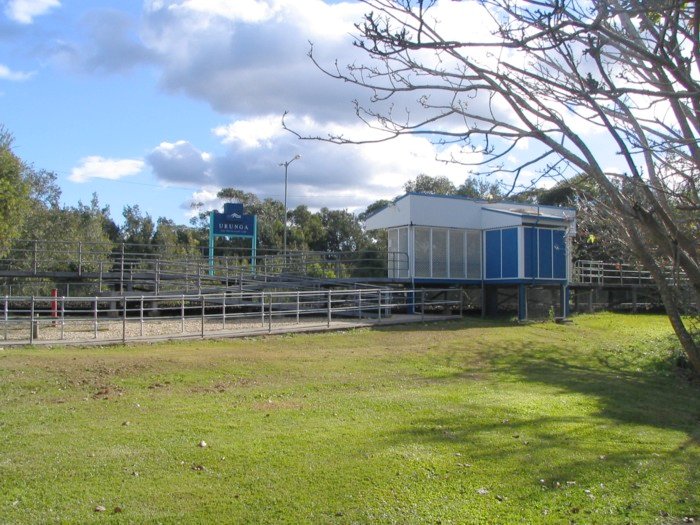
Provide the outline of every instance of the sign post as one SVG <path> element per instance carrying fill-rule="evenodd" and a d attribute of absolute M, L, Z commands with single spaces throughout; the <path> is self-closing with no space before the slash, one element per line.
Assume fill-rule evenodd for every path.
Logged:
<path fill-rule="evenodd" d="M 257 217 L 254 215 L 248 215 L 243 213 L 243 205 L 239 203 L 225 203 L 223 213 L 219 213 L 214 211 L 210 212 L 209 245 L 209 259 L 210 275 L 214 276 L 214 242 L 216 237 L 251 238 L 251 264 L 252 272 L 255 273 L 256 261 L 257 235 Z"/>

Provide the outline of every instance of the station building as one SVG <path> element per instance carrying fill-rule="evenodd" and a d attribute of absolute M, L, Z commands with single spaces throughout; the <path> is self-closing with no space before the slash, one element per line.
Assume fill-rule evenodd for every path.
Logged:
<path fill-rule="evenodd" d="M 519 319 L 527 319 L 528 292 L 545 290 L 554 299 L 558 316 L 567 317 L 568 286 L 572 271 L 571 242 L 576 226 L 575 210 L 570 208 L 503 202 L 490 202 L 466 197 L 408 193 L 366 219 L 365 224 L 368 230 L 387 229 L 389 259 L 387 277 L 398 282 L 408 281 L 415 286 L 443 286 L 482 287 L 482 311 L 495 314 L 502 292 L 516 294 Z"/>

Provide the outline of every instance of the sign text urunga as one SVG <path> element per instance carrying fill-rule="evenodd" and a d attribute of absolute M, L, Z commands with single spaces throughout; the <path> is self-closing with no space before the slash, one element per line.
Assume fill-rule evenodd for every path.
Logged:
<path fill-rule="evenodd" d="M 214 235 L 245 237 L 252 237 L 255 235 L 254 220 L 254 215 L 247 215 L 243 213 L 243 208 L 242 204 L 234 203 L 228 203 L 224 205 L 224 213 L 213 212 L 213 231 Z"/>

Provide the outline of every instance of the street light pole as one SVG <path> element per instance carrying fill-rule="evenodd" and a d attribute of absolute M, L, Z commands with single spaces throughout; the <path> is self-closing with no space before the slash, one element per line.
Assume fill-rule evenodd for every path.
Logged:
<path fill-rule="evenodd" d="M 284 235 L 283 246 L 284 260 L 286 265 L 287 247 L 287 198 L 288 176 L 288 168 L 291 163 L 301 158 L 298 154 L 288 161 L 280 163 L 279 165 L 284 167 L 285 171 L 284 178 L 284 218 L 283 222 L 284 226 Z"/>

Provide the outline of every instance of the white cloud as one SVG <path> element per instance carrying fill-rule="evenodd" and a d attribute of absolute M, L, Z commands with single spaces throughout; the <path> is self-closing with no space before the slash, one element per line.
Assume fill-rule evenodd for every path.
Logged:
<path fill-rule="evenodd" d="M 234 21 L 242 21 L 248 23 L 252 23 L 264 21 L 270 18 L 273 14 L 275 10 L 269 2 L 254 0 L 236 0 L 233 2 L 222 2 L 219 0 L 184 0 L 178 7 L 196 12 L 218 16 Z"/>
<path fill-rule="evenodd" d="M 35 74 L 32 72 L 27 72 L 13 71 L 5 65 L 0 64 L 0 79 L 4 80 L 15 81 L 23 81 L 30 78 Z"/>
<path fill-rule="evenodd" d="M 272 139 L 287 133 L 282 127 L 281 122 L 281 117 L 278 115 L 270 115 L 244 120 L 239 120 L 224 126 L 216 127 L 213 131 L 214 135 L 221 138 L 223 143 L 234 144 L 238 144 L 242 147 L 247 148 L 257 148 L 265 145 L 270 146 Z"/>
<path fill-rule="evenodd" d="M 361 96 L 360 89 L 337 82 L 322 74 L 308 58 L 309 41 L 315 42 L 317 55 L 327 64 L 337 58 L 343 63 L 352 62 L 355 53 L 350 35 L 354 30 L 353 23 L 361 18 L 366 7 L 356 2 L 328 4 L 321 0 L 249 0 L 245 2 L 217 2 L 205 0 L 169 1 L 150 1 L 144 12 L 141 41 L 160 66 L 161 84 L 167 91 L 184 94 L 206 102 L 215 110 L 224 114 L 235 114 L 249 117 L 270 114 L 280 115 L 286 110 L 303 113 L 302 108 L 314 105 L 314 114 L 347 118 L 353 118 L 351 101 Z"/>
<path fill-rule="evenodd" d="M 367 104 L 373 93 L 326 76 L 308 59 L 309 41 L 314 41 L 314 57 L 329 68 L 369 62 L 366 54 L 353 46 L 354 23 L 361 22 L 368 5 L 356 1 L 334 2 L 313 0 L 145 0 L 142 19 L 127 13 L 101 9 L 82 19 L 85 40 L 74 37 L 64 45 L 61 56 L 85 71 L 125 72 L 140 64 L 150 64 L 165 91 L 203 101 L 229 121 L 210 130 L 218 142 L 210 152 L 186 140 L 161 143 L 130 168 L 138 172 L 146 163 L 160 182 L 206 188 L 192 197 L 194 201 L 217 207 L 216 189 L 228 186 L 281 200 L 283 196 L 283 169 L 278 164 L 300 153 L 303 157 L 289 169 L 289 204 L 359 209 L 378 199 L 400 195 L 404 184 L 419 175 L 446 176 L 458 186 L 471 174 L 468 164 L 483 161 L 483 152 L 465 153 L 458 145 L 444 146 L 433 144 L 430 136 L 406 136 L 387 142 L 362 146 L 338 146 L 319 141 L 300 141 L 281 127 L 281 113 L 289 110 L 288 124 L 302 135 L 325 136 L 329 133 L 357 140 L 376 139 L 381 136 L 357 120 L 352 101 Z M 465 33 L 489 41 L 492 22 L 483 19 L 481 8 L 471 2 L 439 1 L 432 11 L 449 37 L 462 38 Z M 388 112 L 391 103 L 397 119 L 425 117 L 428 112 L 418 100 L 420 92 L 397 95 L 381 103 Z M 118 178 L 124 173 L 107 167 L 110 160 L 92 156 L 72 171 L 71 180 L 82 181 L 95 177 Z M 450 119 L 440 124 L 445 131 L 463 130 L 471 124 Z M 428 102 L 437 106 L 450 103 L 451 93 L 433 93 Z M 469 108 L 488 108 L 486 96 L 469 100 Z M 431 52 L 420 56 L 429 62 L 437 59 Z M 445 68 L 453 65 L 447 56 L 440 57 Z M 508 117 L 510 109 L 497 107 L 497 112 Z M 477 58 L 487 63 L 495 58 L 486 54 Z M 463 164 L 441 162 L 437 159 L 457 159 Z M 522 152 L 520 148 L 513 153 L 513 163 Z"/>
<path fill-rule="evenodd" d="M 6 15 L 11 19 L 19 23 L 26 24 L 31 24 L 34 18 L 44 14 L 53 8 L 60 7 L 60 0 L 10 0 L 7 4 L 5 11 Z"/>
<path fill-rule="evenodd" d="M 312 208 L 328 207 L 361 210 L 378 199 L 394 197 L 403 193 L 403 185 L 420 174 L 446 176 L 457 185 L 462 184 L 469 175 L 468 167 L 454 163 L 440 162 L 437 157 L 465 159 L 459 147 L 445 148 L 433 145 L 427 137 L 406 136 L 381 144 L 339 146 L 319 141 L 298 141 L 292 134 L 281 131 L 280 118 L 271 116 L 237 120 L 213 129 L 214 134 L 221 139 L 223 148 L 218 152 L 204 153 L 188 142 L 164 143 L 154 149 L 147 159 L 158 179 L 167 182 L 176 181 L 185 185 L 211 188 L 192 196 L 192 202 L 202 202 L 209 208 L 218 206 L 215 188 L 232 187 L 257 194 L 260 198 L 283 199 L 284 170 L 279 164 L 299 153 L 303 157 L 288 168 L 288 197 L 290 208 L 304 203 Z M 364 129 L 361 124 L 326 124 L 327 128 L 344 135 L 360 135 Z M 310 117 L 290 117 L 289 122 L 302 131 L 312 130 L 323 126 Z M 481 160 L 481 154 L 477 152 L 471 160 Z"/>
<path fill-rule="evenodd" d="M 87 182 L 93 179 L 98 179 L 117 180 L 129 176 L 135 175 L 142 171 L 145 164 L 143 160 L 133 159 L 111 159 L 98 156 L 90 156 L 80 160 L 79 165 L 73 168 L 68 179 L 73 182 L 80 183 Z"/>
<path fill-rule="evenodd" d="M 186 202 L 182 203 L 180 207 L 181 209 L 188 210 L 186 214 L 188 218 L 194 217 L 201 211 L 209 211 L 223 208 L 223 201 L 216 196 L 220 188 L 212 187 L 208 187 L 193 193 L 191 198 Z"/>
<path fill-rule="evenodd" d="M 163 142 L 148 155 L 146 159 L 159 179 L 167 182 L 195 184 L 202 185 L 210 178 L 211 154 L 199 150 L 189 143 L 181 140 L 174 143 Z"/>

